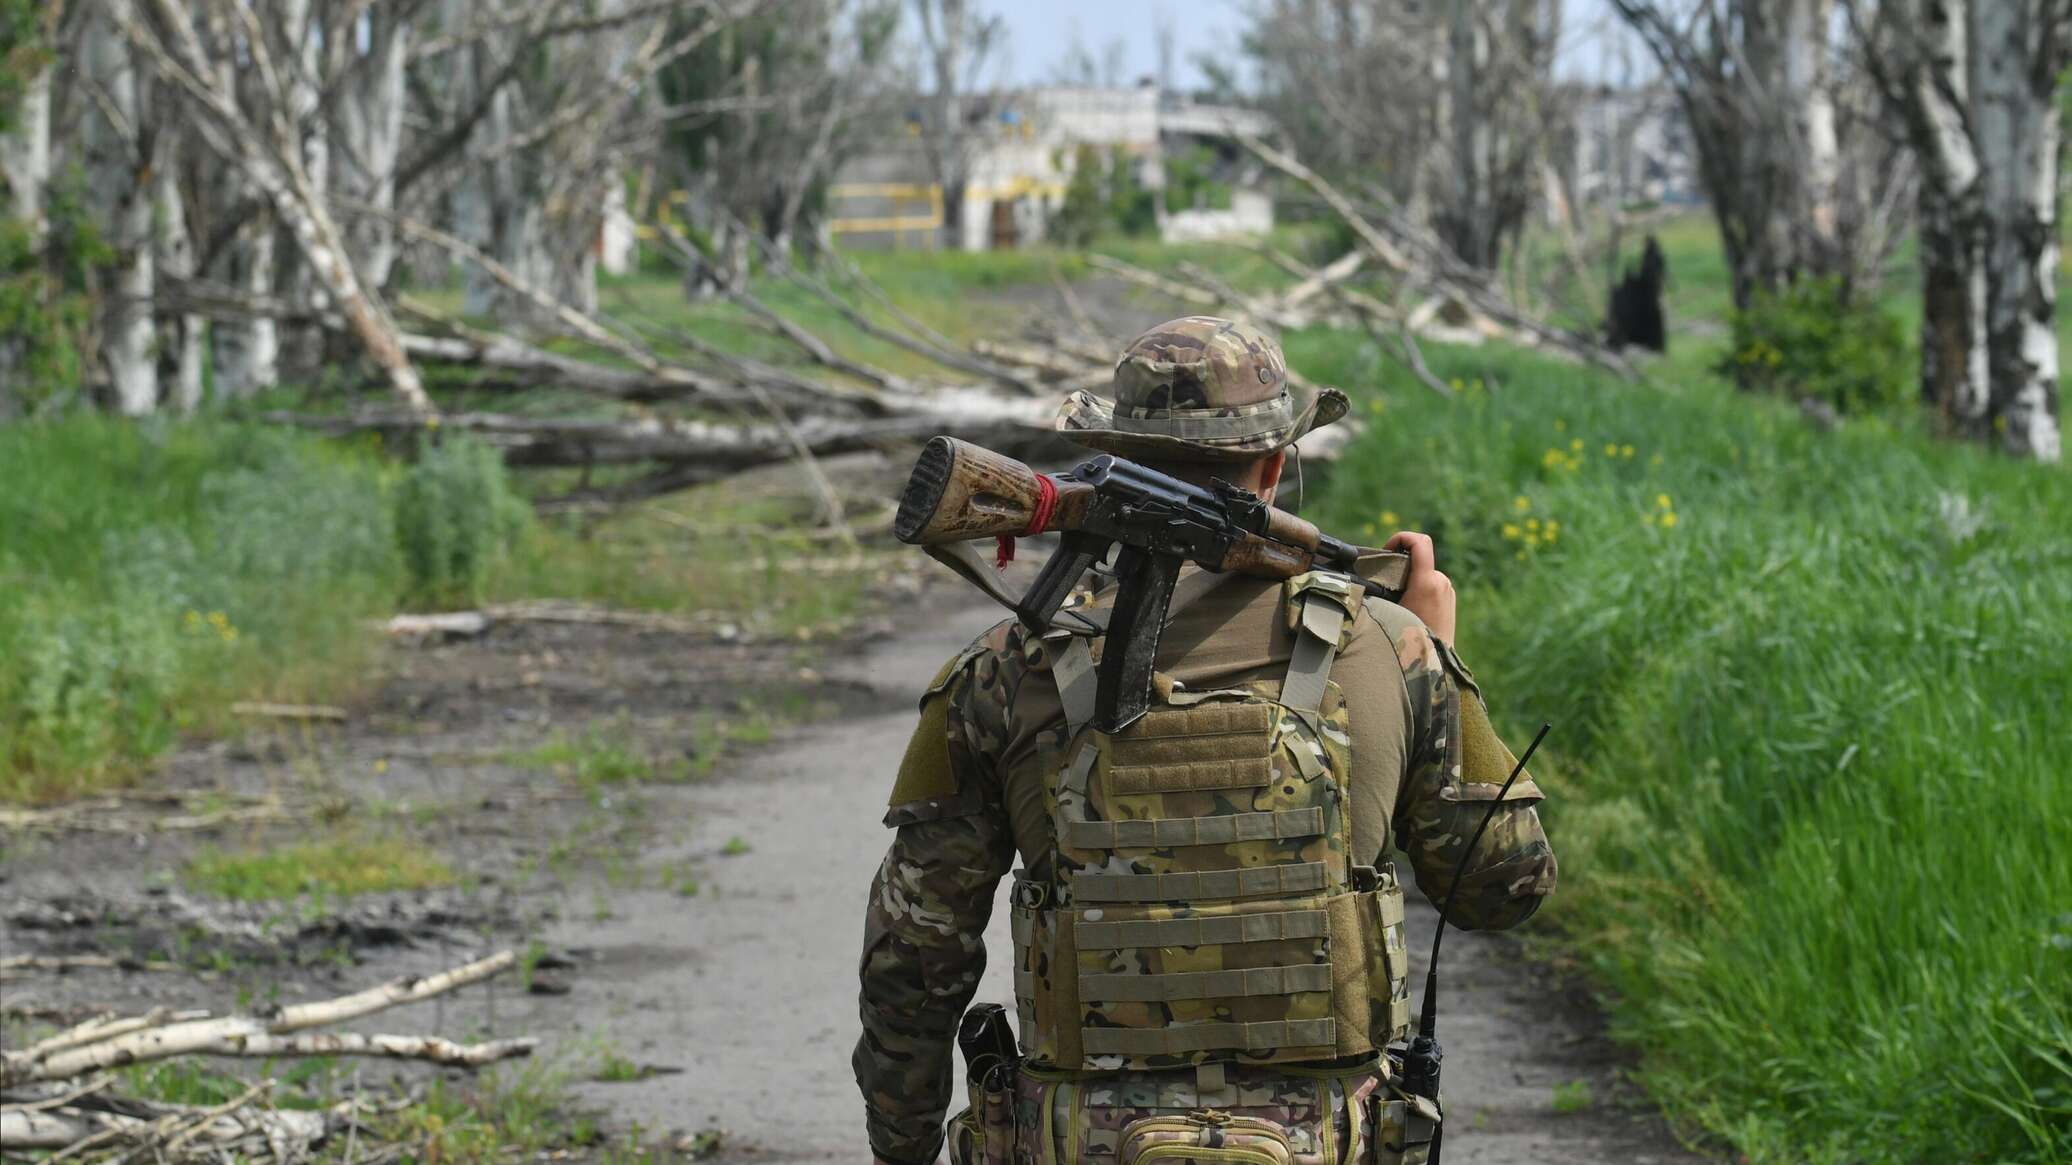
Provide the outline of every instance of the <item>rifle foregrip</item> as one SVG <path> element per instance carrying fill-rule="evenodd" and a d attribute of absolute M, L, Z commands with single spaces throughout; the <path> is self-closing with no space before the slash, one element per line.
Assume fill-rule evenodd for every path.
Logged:
<path fill-rule="evenodd" d="M 927 442 L 903 491 L 893 526 L 895 536 L 908 544 L 927 545 L 1025 533 L 1034 517 L 1040 494 L 1037 472 L 1019 461 L 951 437 L 937 436 Z"/>

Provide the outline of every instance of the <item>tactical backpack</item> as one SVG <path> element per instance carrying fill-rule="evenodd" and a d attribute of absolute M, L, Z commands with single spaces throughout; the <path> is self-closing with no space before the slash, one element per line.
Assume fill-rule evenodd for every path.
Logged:
<path fill-rule="evenodd" d="M 1297 640 L 1285 677 L 1200 692 L 1160 684 L 1160 699 L 1137 721 L 1112 736 L 1092 728 L 1097 639 L 1073 636 L 1054 641 L 1053 666 L 1070 734 L 1064 762 L 1045 791 L 1057 842 L 1047 879 L 1019 872 L 1014 889 L 1015 991 L 1024 1056 L 1054 1068 L 1107 1071 L 1235 1061 L 1258 1064 L 1322 1060 L 1373 1053 L 1407 1032 L 1409 1013 L 1403 894 L 1392 867 L 1360 865 L 1351 853 L 1349 717 L 1344 695 L 1329 676 L 1365 592 L 1348 576 L 1315 571 L 1286 581 L 1282 607 Z"/>

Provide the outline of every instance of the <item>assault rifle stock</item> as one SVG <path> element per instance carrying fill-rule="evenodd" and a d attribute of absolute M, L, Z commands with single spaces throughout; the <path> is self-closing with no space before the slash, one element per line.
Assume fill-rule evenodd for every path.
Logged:
<path fill-rule="evenodd" d="M 1062 475 L 1045 475 L 1012 458 L 942 435 L 925 446 L 901 498 L 893 530 L 901 542 L 933 548 L 975 540 L 1060 532 L 1061 544 L 1024 595 L 1008 602 L 1030 630 L 1047 631 L 1079 578 L 1117 547 L 1113 569 L 1119 584 L 1098 673 L 1095 726 L 1117 732 L 1149 708 L 1157 647 L 1180 567 L 1190 560 L 1207 570 L 1286 579 L 1319 567 L 1361 575 L 1369 587 L 1393 599 L 1401 594 L 1408 556 L 1360 548 L 1322 533 L 1313 524 L 1225 481 L 1202 487 L 1111 455 L 1095 456 Z"/>

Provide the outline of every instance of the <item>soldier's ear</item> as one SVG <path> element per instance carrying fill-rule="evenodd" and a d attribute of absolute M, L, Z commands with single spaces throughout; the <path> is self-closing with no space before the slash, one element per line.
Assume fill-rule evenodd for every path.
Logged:
<path fill-rule="evenodd" d="M 1279 450 L 1258 462 L 1258 480 L 1254 491 L 1265 497 L 1278 486 L 1286 463 L 1286 450 Z"/>

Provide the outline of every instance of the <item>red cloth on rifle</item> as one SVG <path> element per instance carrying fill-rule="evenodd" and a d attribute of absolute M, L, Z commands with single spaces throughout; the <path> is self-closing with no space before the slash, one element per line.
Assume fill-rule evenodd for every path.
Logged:
<path fill-rule="evenodd" d="M 1045 532 L 1054 514 L 1057 497 L 1056 481 L 1049 475 L 1038 473 L 1037 477 L 1038 493 L 1027 528 L 1022 532 L 1022 536 L 1032 536 Z M 1002 569 L 1014 559 L 1016 551 L 1016 535 L 998 535 L 996 539 L 996 569 Z"/>

